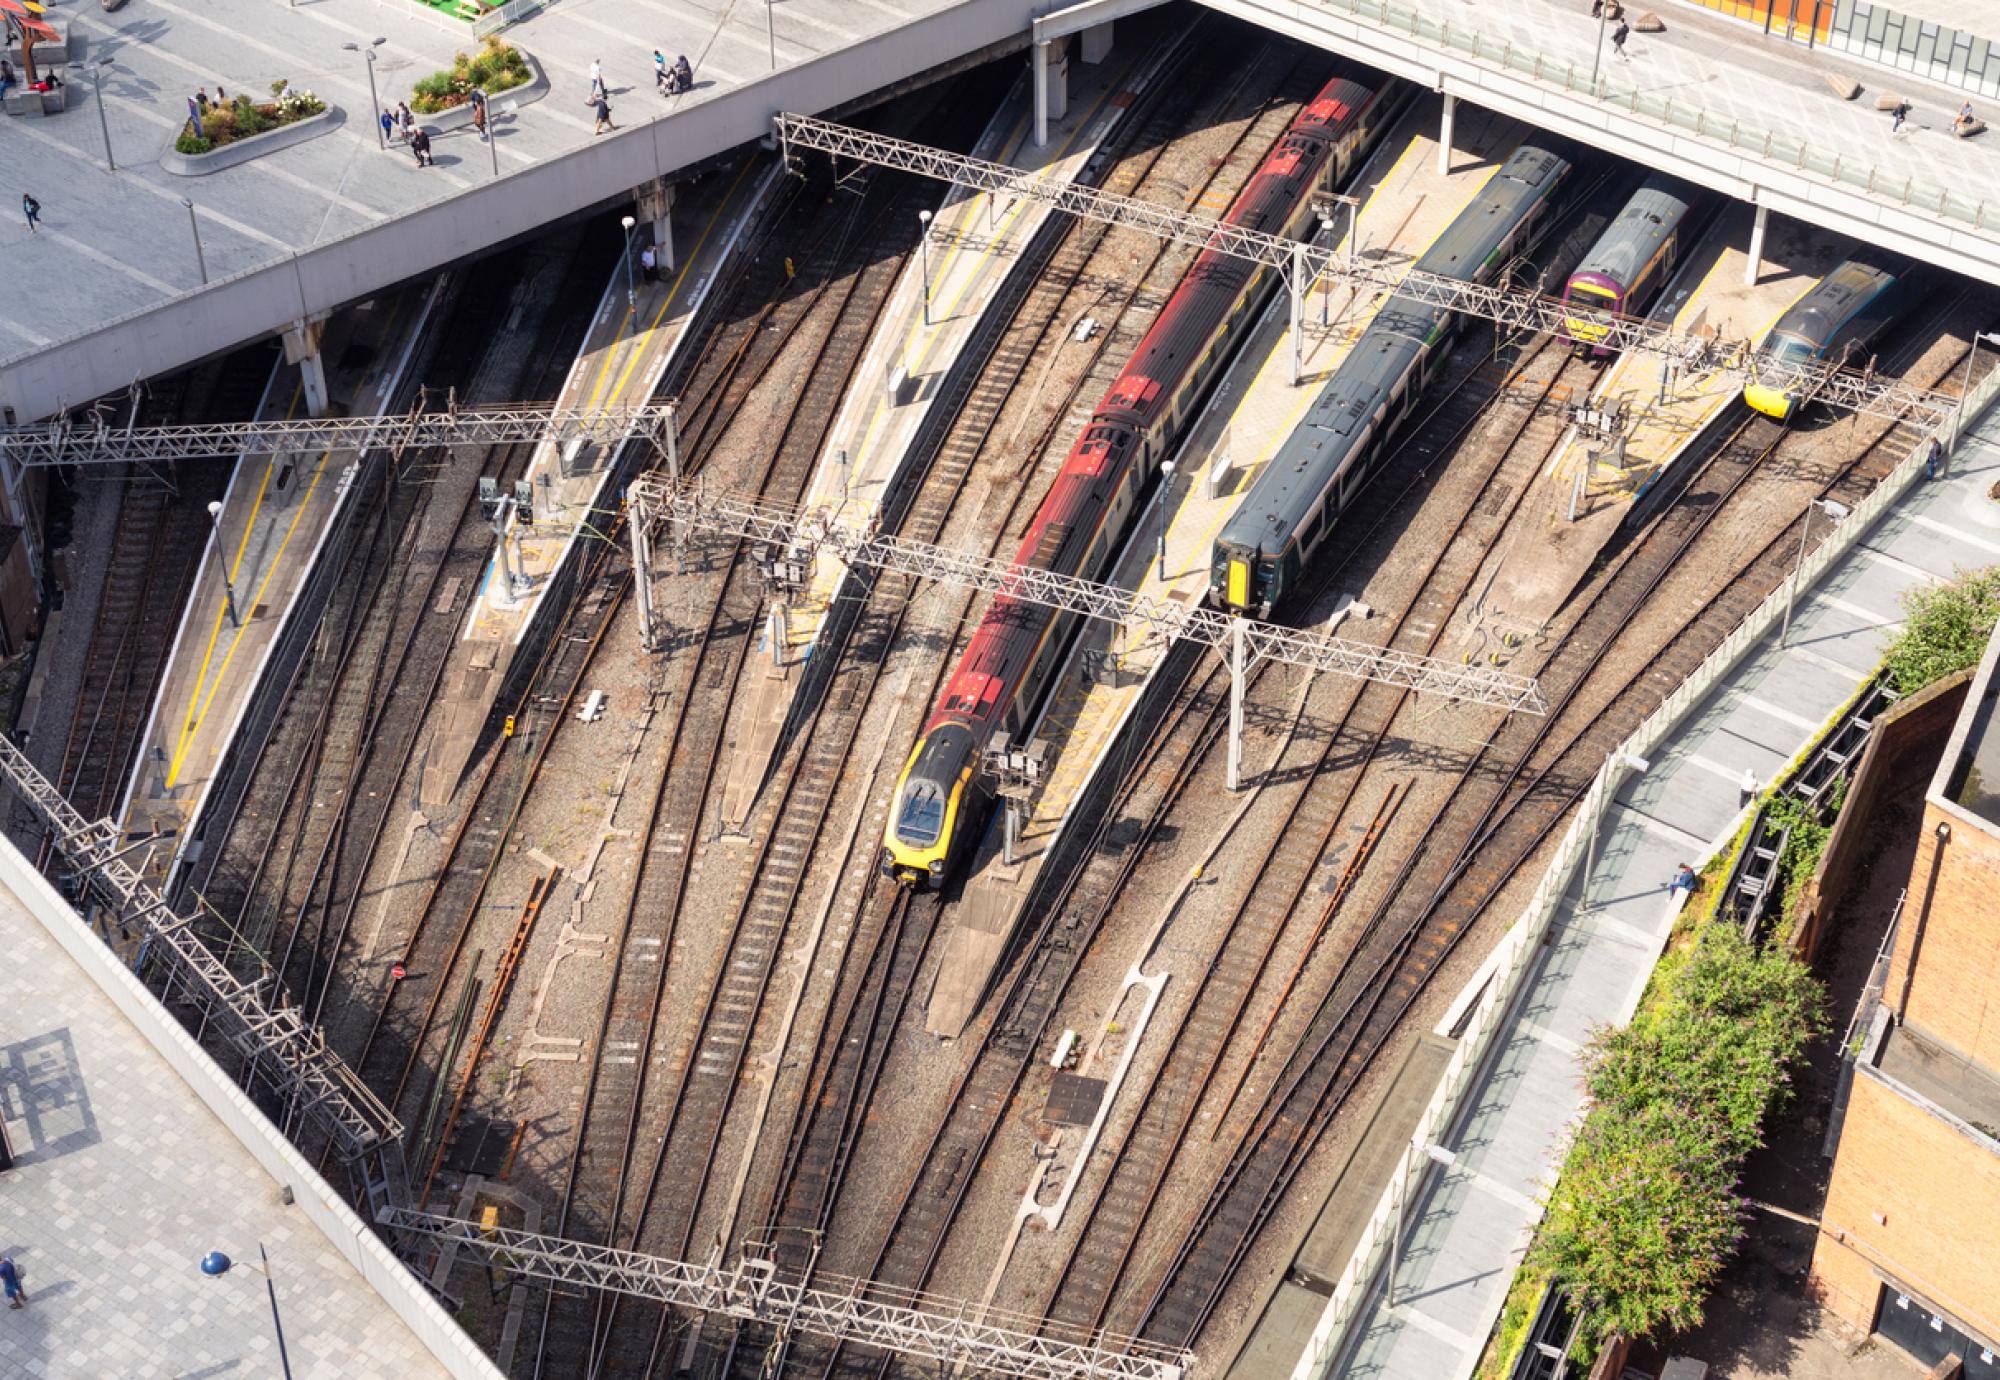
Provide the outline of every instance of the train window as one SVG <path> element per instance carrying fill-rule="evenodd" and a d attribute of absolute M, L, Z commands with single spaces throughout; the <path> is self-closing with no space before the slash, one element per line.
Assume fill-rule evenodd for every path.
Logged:
<path fill-rule="evenodd" d="M 897 836 L 905 844 L 922 847 L 933 846 L 941 835 L 944 818 L 944 800 L 933 785 L 923 784 L 911 788 L 906 795 L 904 805 L 897 824 Z"/>

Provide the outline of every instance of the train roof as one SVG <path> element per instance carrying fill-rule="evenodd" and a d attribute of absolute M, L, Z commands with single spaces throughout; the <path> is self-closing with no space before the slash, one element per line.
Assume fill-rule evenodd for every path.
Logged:
<path fill-rule="evenodd" d="M 1380 79 L 1369 84 L 1349 77 L 1337 77 L 1328 81 L 1295 119 L 1291 129 L 1316 131 L 1341 123 L 1376 97 L 1384 85 Z"/>
<path fill-rule="evenodd" d="M 1569 160 L 1546 146 L 1529 143 L 1519 147 L 1473 201 L 1418 260 L 1417 270 L 1466 279 L 1490 256 L 1499 242 L 1517 225 L 1524 207 L 1549 195 L 1570 169 Z"/>
<path fill-rule="evenodd" d="M 1907 263 L 1880 255 L 1863 253 L 1846 260 L 1827 275 L 1778 320 L 1770 334 L 1793 336 L 1823 349 L 1847 321 L 1884 291 L 1893 287 L 1908 267 Z"/>
<path fill-rule="evenodd" d="M 1572 278 L 1586 274 L 1600 275 L 1621 285 L 1629 285 L 1675 231 L 1690 209 L 1695 192 L 1688 184 L 1662 174 L 1653 174 L 1638 188 L 1581 261 Z"/>

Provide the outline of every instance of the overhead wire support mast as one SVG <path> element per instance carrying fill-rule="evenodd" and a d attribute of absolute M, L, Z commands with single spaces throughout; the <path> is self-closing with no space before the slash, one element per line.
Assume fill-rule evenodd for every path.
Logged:
<path fill-rule="evenodd" d="M 409 1239 L 432 1240 L 475 1252 L 490 1264 L 559 1284 L 618 1293 L 674 1306 L 885 1350 L 950 1366 L 964 1363 L 978 1374 L 1041 1380 L 1181 1380 L 1194 1355 L 1126 1337 L 1113 1336 L 858 1279 L 816 1274 L 811 1284 L 750 1247 L 736 1265 L 724 1268 L 719 1257 L 697 1264 L 399 1207 L 378 1209 L 377 1223 Z"/>
<path fill-rule="evenodd" d="M 176 985 L 222 1027 L 225 1039 L 272 1090 L 316 1123 L 328 1137 L 338 1158 L 350 1164 L 392 1149 L 402 1136 L 401 1124 L 293 1007 L 268 1005 L 264 993 L 271 976 L 247 983 L 235 976 L 195 932 L 190 920 L 174 913 L 164 898 L 124 858 L 129 851 L 111 820 L 88 822 L 10 739 L 0 735 L 0 773 L 55 835 L 57 848 L 115 912 L 118 920 L 145 929 L 144 958 L 166 964 L 170 993 Z"/>
<path fill-rule="evenodd" d="M 774 117 L 774 130 L 787 159 L 798 149 L 925 176 L 994 195 L 1036 202 L 1066 214 L 1135 229 L 1196 249 L 1210 249 L 1252 262 L 1284 275 L 1295 297 L 1323 276 L 1406 295 L 1422 303 L 1488 319 L 1520 331 L 1561 332 L 1568 321 L 1584 322 L 1603 332 L 1604 348 L 1661 355 L 1687 365 L 1732 371 L 1774 386 L 1817 389 L 1818 400 L 1836 408 L 1895 418 L 1914 416 L 1940 422 L 1956 415 L 1958 398 L 1824 363 L 1788 364 L 1755 354 L 1747 342 L 1726 344 L 1677 333 L 1643 319 L 1564 302 L 1529 290 L 1482 284 L 1380 262 L 1358 260 L 1328 244 L 1302 242 L 1093 187 L 1029 174 L 1009 166 L 807 116 L 781 112 Z"/>
<path fill-rule="evenodd" d="M 849 566 L 885 570 L 1121 624 L 1142 626 L 1168 643 L 1187 637 L 1222 652 L 1230 665 L 1232 686 L 1229 786 L 1239 785 L 1242 700 L 1249 667 L 1261 658 L 1513 711 L 1545 714 L 1546 704 L 1535 679 L 1487 666 L 1461 664 L 1341 638 L 1321 631 L 1283 627 L 1206 608 L 1150 599 L 1120 587 L 841 524 L 821 509 L 802 514 L 707 489 L 699 481 L 676 483 L 656 473 L 635 478 L 625 494 L 635 524 L 665 521 L 765 544 L 790 561 L 809 564 L 824 547 Z"/>
<path fill-rule="evenodd" d="M 17 467 L 158 462 L 226 456 L 365 449 L 393 444 L 407 449 L 466 445 L 488 447 L 527 442 L 565 445 L 579 439 L 609 444 L 644 436 L 664 447 L 678 403 L 667 401 L 614 407 L 559 409 L 544 405 L 424 410 L 422 402 L 410 414 L 113 428 L 101 414 L 64 415 L 40 424 L 0 428 L 0 459 Z"/>

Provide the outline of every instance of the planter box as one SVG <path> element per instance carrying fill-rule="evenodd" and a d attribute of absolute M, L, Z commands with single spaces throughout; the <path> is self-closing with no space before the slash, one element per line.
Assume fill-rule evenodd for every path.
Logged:
<path fill-rule="evenodd" d="M 28 115 L 37 116 L 60 113 L 65 109 L 67 96 L 70 89 L 68 85 L 45 92 L 39 92 L 17 85 L 9 88 L 5 97 L 5 114 L 12 116 Z"/>
<path fill-rule="evenodd" d="M 339 107 L 330 105 L 323 113 L 195 155 L 182 154 L 174 147 L 186 123 L 176 125 L 159 160 L 164 171 L 176 176 L 201 176 L 244 163 L 269 153 L 304 142 L 331 132 L 344 121 L 344 113 Z"/>
<path fill-rule="evenodd" d="M 503 107 L 515 109 L 540 100 L 549 92 L 550 84 L 545 72 L 533 55 L 515 45 L 510 45 L 521 53 L 530 71 L 530 77 L 527 82 L 490 97 L 489 119 Z M 419 125 L 433 134 L 469 127 L 472 122 L 472 106 L 467 102 L 435 114 L 416 114 Z"/>

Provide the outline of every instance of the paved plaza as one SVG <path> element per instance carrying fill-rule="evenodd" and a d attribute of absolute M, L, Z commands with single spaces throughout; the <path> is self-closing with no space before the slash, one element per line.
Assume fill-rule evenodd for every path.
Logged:
<path fill-rule="evenodd" d="M 1600 832 L 1594 867 L 1573 888 L 1551 928 L 1545 955 L 1495 1042 L 1490 1065 L 1465 1099 L 1465 1121 L 1445 1143 L 1458 1159 L 1415 1200 L 1392 1308 L 1384 1307 L 1379 1287 L 1354 1328 L 1359 1340 L 1344 1372 L 1360 1380 L 1438 1380 L 1469 1373 L 1531 1235 L 1566 1132 L 1584 1104 L 1577 1056 L 1594 1027 L 1630 1016 L 1678 909 L 1664 889 L 1679 862 L 1695 862 L 1727 835 L 1740 815 L 1740 779 L 1746 767 L 1766 783 L 1805 746 L 1872 673 L 1899 626 L 1903 595 L 1929 581 L 2000 561 L 2000 506 L 1987 496 L 2000 472 L 2000 415 L 1990 412 L 1971 433 L 1945 480 L 1918 484 L 1800 601 L 1787 645 L 1769 635 L 1657 749 L 1643 773 L 1628 775 Z M 1577 915 L 1579 890 L 1591 909 Z"/>
<path fill-rule="evenodd" d="M 0 1178 L 0 1252 L 16 1260 L 29 1295 L 27 1308 L 0 1311 L 0 1376 L 76 1380 L 273 1376 L 279 1361 L 264 1277 L 257 1272 L 259 1243 L 269 1252 L 293 1375 L 364 1380 L 423 1380 L 444 1370 L 298 1208 L 280 1202 L 280 1188 L 9 890 L 0 890 L 0 1112 L 19 1161 Z M 197 1263 L 214 1249 L 238 1263 L 220 1278 L 204 1276 Z"/>

